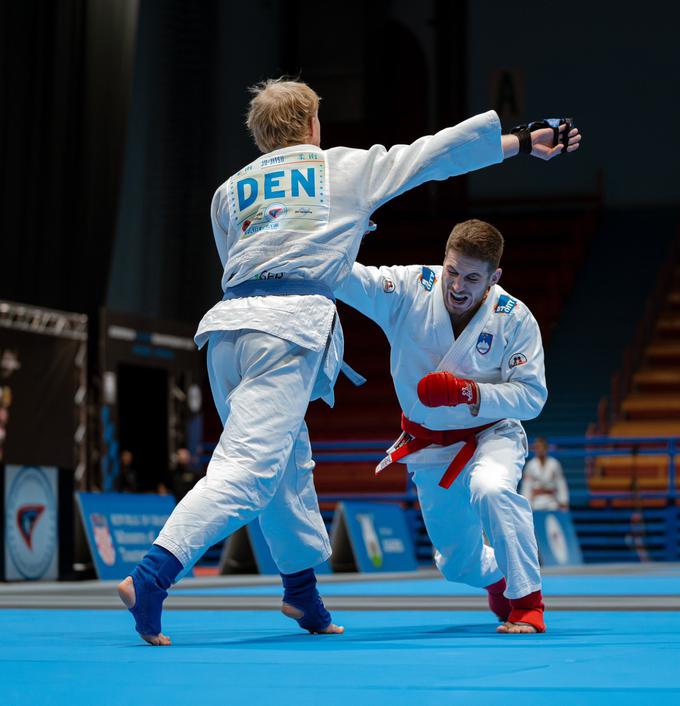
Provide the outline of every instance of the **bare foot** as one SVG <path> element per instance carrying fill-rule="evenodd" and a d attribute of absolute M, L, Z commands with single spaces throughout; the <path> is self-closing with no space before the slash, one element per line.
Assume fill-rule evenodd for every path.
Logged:
<path fill-rule="evenodd" d="M 506 622 L 496 628 L 496 633 L 511 634 L 529 633 L 533 634 L 538 632 L 536 628 L 530 625 L 525 623 Z"/>
<path fill-rule="evenodd" d="M 128 577 L 119 584 L 117 588 L 120 599 L 129 610 L 135 607 L 136 597 L 134 585 L 132 577 Z M 164 646 L 171 645 L 171 641 L 169 637 L 161 633 L 157 635 L 141 635 L 142 639 L 154 646 Z"/>
<path fill-rule="evenodd" d="M 297 620 L 303 617 L 304 613 L 300 610 L 288 604 L 283 603 L 282 605 L 281 612 L 287 617 Z M 344 633 L 344 627 L 331 623 L 328 627 L 322 630 L 316 631 L 312 634 L 340 634 Z"/>

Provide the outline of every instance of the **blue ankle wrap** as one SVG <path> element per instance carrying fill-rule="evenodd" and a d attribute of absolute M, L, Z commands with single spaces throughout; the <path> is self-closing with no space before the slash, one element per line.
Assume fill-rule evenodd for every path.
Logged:
<path fill-rule="evenodd" d="M 131 574 L 135 589 L 136 599 L 134 607 L 129 610 L 135 619 L 135 629 L 142 635 L 157 635 L 161 633 L 161 618 L 162 604 L 167 595 L 167 590 L 183 568 L 178 559 L 170 552 L 162 547 L 154 544 L 146 555 Z"/>
<path fill-rule="evenodd" d="M 332 622 L 330 614 L 326 609 L 316 587 L 316 578 L 313 568 L 292 574 L 281 574 L 284 588 L 283 602 L 303 612 L 303 616 L 297 620 L 299 626 L 311 632 L 318 632 L 327 628 Z"/>

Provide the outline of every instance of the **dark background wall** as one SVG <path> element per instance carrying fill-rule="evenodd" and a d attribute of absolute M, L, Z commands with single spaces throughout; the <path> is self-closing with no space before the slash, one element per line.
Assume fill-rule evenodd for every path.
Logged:
<path fill-rule="evenodd" d="M 137 1 L 133 0 L 111 3 L 104 0 L 63 0 L 57 3 L 31 0 L 0 4 L 0 264 L 0 298 L 90 313 L 104 302 L 120 196 L 120 185 L 129 111 L 128 94 L 136 45 Z"/>
<path fill-rule="evenodd" d="M 481 202 L 523 197 L 546 201 L 561 195 L 603 193 L 605 207 L 679 205 L 678 147 L 672 130 L 680 115 L 677 81 L 680 58 L 675 46 L 673 6 L 653 0 L 642 13 L 624 13 L 618 3 L 573 2 L 565 12 L 556 8 L 519 9 L 495 0 L 483 3 L 434 0 L 331 3 L 322 14 L 315 2 L 258 0 L 249 3 L 167 0 L 62 0 L 58 2 L 31 1 L 1 5 L 2 51 L 0 70 L 1 131 L 0 298 L 91 313 L 101 306 L 193 322 L 219 297 L 219 269 L 209 222 L 209 203 L 216 186 L 257 154 L 243 127 L 248 85 L 270 76 L 298 72 L 321 92 L 324 145 L 405 142 L 494 106 L 502 111 L 505 124 L 561 113 L 574 113 L 586 137 L 580 153 L 548 165 L 521 159 L 446 184 L 426 185 L 380 210 L 380 225 L 400 220 L 423 224 L 431 217 L 456 220 Z M 365 257 L 390 261 L 391 240 L 376 238 Z M 427 259 L 440 251 L 438 247 L 419 251 L 418 259 Z"/>
<path fill-rule="evenodd" d="M 468 108 L 471 113 L 499 104 L 498 72 L 505 69 L 518 78 L 518 118 L 523 121 L 545 114 L 574 114 L 586 137 L 587 145 L 576 158 L 551 169 L 549 179 L 536 161 L 517 160 L 505 169 L 494 168 L 470 177 L 470 193 L 474 197 L 530 195 L 545 196 L 561 192 L 582 193 L 596 190 L 599 174 L 602 178 L 605 204 L 611 208 L 680 203 L 680 147 L 669 132 L 680 122 L 680 53 L 677 41 L 678 5 L 660 0 L 652 0 L 634 10 L 624 2 L 575 0 L 561 11 L 546 5 L 521 12 L 510 3 L 488 0 L 469 3 Z"/>

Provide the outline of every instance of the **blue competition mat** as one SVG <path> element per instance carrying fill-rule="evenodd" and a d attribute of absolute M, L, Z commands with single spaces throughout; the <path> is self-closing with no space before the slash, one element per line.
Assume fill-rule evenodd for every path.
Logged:
<path fill-rule="evenodd" d="M 630 595 L 680 595 L 680 573 L 668 575 L 601 575 L 547 576 L 543 578 L 543 591 L 545 596 L 556 595 L 609 595 L 613 596 Z M 409 580 L 363 581 L 321 584 L 320 589 L 324 596 L 402 596 L 407 595 L 430 596 L 468 596 L 481 595 L 483 590 L 444 581 L 443 579 L 413 579 Z M 278 585 L 250 586 L 223 588 L 184 588 L 180 583 L 172 592 L 185 596 L 205 596 L 228 595 L 259 596 L 280 595 L 282 588 Z"/>
<path fill-rule="evenodd" d="M 495 634 L 495 625 L 487 612 L 381 611 L 336 612 L 334 618 L 348 628 L 344 636 L 309 636 L 275 611 L 167 611 L 163 626 L 175 643 L 169 648 L 154 648 L 141 643 L 133 634 L 130 616 L 124 611 L 84 610 L 0 610 L 0 702 L 4 706 L 39 704 L 78 706 L 124 706 L 135 704 L 208 704 L 286 706 L 410 706 L 454 704 L 544 706 L 663 706 L 680 703 L 680 612 L 558 612 L 547 614 L 549 631 L 546 635 L 504 636 Z"/>

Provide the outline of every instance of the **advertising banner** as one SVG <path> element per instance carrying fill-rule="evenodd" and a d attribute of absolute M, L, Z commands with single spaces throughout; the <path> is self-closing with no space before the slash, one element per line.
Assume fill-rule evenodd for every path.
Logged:
<path fill-rule="evenodd" d="M 137 564 L 145 555 L 174 508 L 176 502 L 172 496 L 147 494 L 99 493 L 77 493 L 76 495 L 86 536 L 97 574 L 100 579 L 122 579 L 129 575 Z"/>
<path fill-rule="evenodd" d="M 557 511 L 534 511 L 534 528 L 539 550 L 540 559 L 542 566 L 556 566 L 579 565 L 583 563 L 581 551 L 577 536 L 569 513 Z"/>
<path fill-rule="evenodd" d="M 370 503 L 354 501 L 339 502 L 334 516 L 331 534 L 333 553 L 331 560 L 334 571 L 387 572 L 414 571 L 418 568 L 413 545 L 403 510 L 400 505 L 387 503 Z"/>

